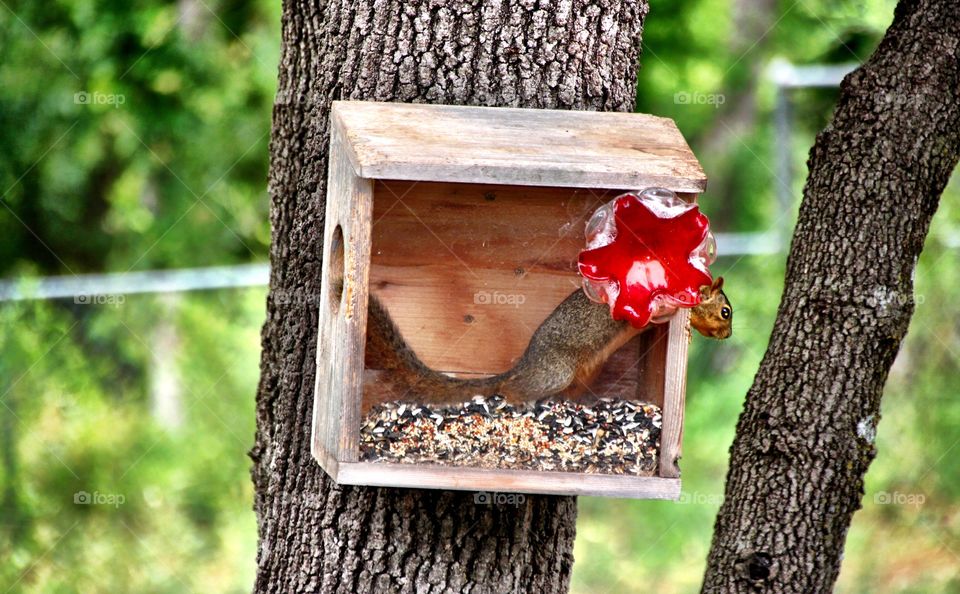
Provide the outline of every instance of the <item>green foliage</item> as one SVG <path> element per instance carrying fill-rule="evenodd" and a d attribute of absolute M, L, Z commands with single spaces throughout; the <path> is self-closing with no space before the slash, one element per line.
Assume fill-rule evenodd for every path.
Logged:
<path fill-rule="evenodd" d="M 247 592 L 252 582 L 256 534 L 246 452 L 252 444 L 253 410 L 264 289 L 191 295 L 180 298 L 129 297 L 118 306 L 90 306 L 65 302 L 0 304 L 0 444 L 0 582 L 8 592 Z M 279 49 L 279 10 L 266 1 L 99 2 L 57 0 L 45 3 L 9 2 L 0 7 L 0 232 L 0 273 L 3 277 L 197 266 L 264 260 L 269 240 L 268 203 L 266 196 L 267 144 Z M 162 368 L 172 375 L 174 399 L 180 401 L 182 424 L 166 422 L 155 410 L 156 377 Z M 172 333 L 177 343 L 157 352 L 158 329 Z M 76 494 L 88 493 L 94 503 L 74 504 Z"/>
<path fill-rule="evenodd" d="M 247 592 L 252 581 L 256 531 L 246 455 L 253 438 L 253 387 L 257 383 L 258 333 L 265 293 L 263 289 L 195 294 L 177 297 L 129 296 L 124 304 L 113 307 L 36 303 L 5 306 L 0 312 L 4 328 L 17 328 L 0 339 L 5 372 L 0 411 L 5 454 L 0 475 L 3 487 L 0 539 L 0 581 L 14 592 Z M 175 397 L 182 408 L 182 424 L 170 423 L 157 415 L 150 381 L 166 363 L 176 370 Z M 161 336 L 157 327 L 173 329 L 174 344 Z M 123 348 L 112 352 L 101 345 Z"/>
<path fill-rule="evenodd" d="M 252 444 L 264 288 L 167 296 L 130 296 L 115 306 L 93 306 L 61 301 L 0 304 L 0 583 L 11 592 L 248 592 L 253 579 L 256 533 L 246 453 Z M 57 0 L 45 3 L 7 2 L 0 14 L 0 276 L 185 267 L 265 260 L 269 238 L 266 191 L 267 139 L 279 44 L 278 6 L 263 0 L 182 0 L 176 3 Z M 780 56 L 796 63 L 847 62 L 868 57 L 892 17 L 893 0 L 781 2 L 765 14 L 766 3 L 686 0 L 654 3 L 645 30 L 637 110 L 675 118 L 702 161 L 712 182 L 701 203 L 719 231 L 766 231 L 795 216 L 776 207 L 777 174 L 771 158 L 778 139 L 772 127 L 773 92 L 762 76 L 769 61 Z M 960 466 L 955 428 L 960 424 L 960 403 L 951 391 L 960 378 L 960 320 L 952 290 L 959 282 L 960 189 L 955 182 L 944 198 L 916 276 L 917 309 L 906 344 L 888 382 L 877 442 L 879 454 L 867 478 L 865 502 L 851 529 L 838 593 L 960 592 Z M 581 498 L 574 582 L 575 593 L 697 592 L 699 588 L 738 414 L 766 346 L 782 287 L 784 255 L 721 259 L 716 265 L 736 309 L 734 336 L 724 343 L 693 340 L 684 449 L 684 496 L 680 503 Z M 836 89 L 793 91 L 792 193 L 799 198 L 812 137 L 829 121 Z"/>
<path fill-rule="evenodd" d="M 264 257 L 269 240 L 265 177 L 270 113 L 278 58 L 276 7 L 269 2 L 110 2 L 94 4 L 80 0 L 60 0 L 52 2 L 11 2 L 0 20 L 0 64 L 0 186 L 7 216 L 0 217 L 0 274 L 37 271 L 51 273 L 157 268 L 237 262 Z"/>

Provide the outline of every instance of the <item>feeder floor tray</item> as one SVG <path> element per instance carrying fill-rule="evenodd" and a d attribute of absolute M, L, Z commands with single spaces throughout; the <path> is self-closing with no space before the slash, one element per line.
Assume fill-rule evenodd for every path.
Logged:
<path fill-rule="evenodd" d="M 527 406 L 511 406 L 497 396 L 487 399 L 477 395 L 470 401 L 457 405 L 432 407 L 404 402 L 389 402 L 374 407 L 364 419 L 360 433 L 360 460 L 364 462 L 387 462 L 415 464 L 434 464 L 488 468 L 652 476 L 656 473 L 662 420 L 660 408 L 651 404 L 627 400 L 603 398 L 589 405 L 563 400 L 546 400 Z"/>

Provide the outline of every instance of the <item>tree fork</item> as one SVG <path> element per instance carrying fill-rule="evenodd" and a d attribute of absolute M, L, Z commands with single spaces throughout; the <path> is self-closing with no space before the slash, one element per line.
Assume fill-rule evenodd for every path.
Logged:
<path fill-rule="evenodd" d="M 817 138 L 808 162 L 809 175 L 787 264 L 785 287 L 769 346 L 747 397 L 732 448 L 724 502 L 717 519 L 702 592 L 830 592 L 838 574 L 842 550 L 853 513 L 861 506 L 864 476 L 873 457 L 882 389 L 913 312 L 913 272 L 941 194 L 960 155 L 960 8 L 955 0 L 903 0 L 897 7 L 892 24 L 871 59 L 844 80 L 833 121 Z"/>
<path fill-rule="evenodd" d="M 259 537 L 256 593 L 324 592 L 341 593 L 437 592 L 566 592 L 571 572 L 576 507 L 575 498 L 530 497 L 518 508 L 474 505 L 472 494 L 335 486 L 310 456 L 310 424 L 315 372 L 317 318 L 326 180 L 329 105 L 332 100 L 345 99 L 628 111 L 633 109 L 643 21 L 648 9 L 645 0 L 571 1 L 545 10 L 530 2 L 294 2 L 284 2 L 281 62 L 271 144 L 271 277 L 262 342 L 261 377 L 257 398 L 257 435 L 251 454 Z"/>

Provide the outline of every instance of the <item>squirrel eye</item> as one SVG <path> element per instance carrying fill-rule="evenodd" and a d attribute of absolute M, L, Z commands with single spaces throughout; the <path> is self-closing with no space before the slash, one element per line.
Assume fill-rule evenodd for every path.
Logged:
<path fill-rule="evenodd" d="M 721 308 L 720 314 L 722 319 L 726 320 L 730 318 L 731 314 L 731 312 L 730 308 L 725 306 Z"/>

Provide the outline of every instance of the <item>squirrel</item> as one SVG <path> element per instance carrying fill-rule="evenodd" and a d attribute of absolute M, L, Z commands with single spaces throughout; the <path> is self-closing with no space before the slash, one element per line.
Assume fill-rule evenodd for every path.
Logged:
<path fill-rule="evenodd" d="M 581 289 L 577 289 L 560 304 L 535 331 L 524 353 L 510 371 L 479 379 L 458 379 L 433 370 L 424 364 L 405 341 L 382 303 L 371 293 L 368 304 L 367 355 L 384 369 L 382 388 L 374 397 L 363 397 L 363 412 L 382 402 L 408 398 L 422 404 L 451 404 L 467 401 L 476 395 L 490 396 L 501 395 L 510 405 L 523 404 L 553 396 L 573 398 L 587 391 L 609 357 L 628 341 L 650 327 L 636 329 L 626 321 L 613 320 L 607 305 L 591 301 Z M 701 287 L 702 302 L 691 309 L 690 325 L 705 337 L 725 339 L 732 335 L 732 305 L 722 290 L 724 278 L 718 277 L 712 284 Z"/>

